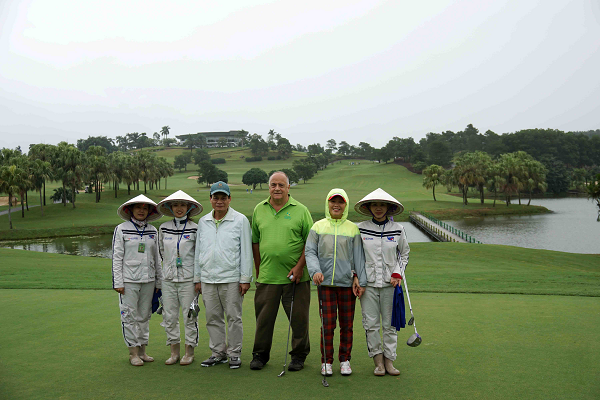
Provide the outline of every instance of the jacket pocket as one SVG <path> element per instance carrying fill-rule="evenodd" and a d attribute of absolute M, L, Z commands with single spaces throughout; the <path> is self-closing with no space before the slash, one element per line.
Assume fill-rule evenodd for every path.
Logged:
<path fill-rule="evenodd" d="M 174 268 L 172 267 L 172 263 L 164 262 L 163 263 L 162 271 L 163 273 L 163 279 L 168 280 L 172 280 L 174 277 Z"/>
<path fill-rule="evenodd" d="M 367 282 L 371 282 L 372 283 L 376 281 L 376 270 L 374 264 L 368 263 L 365 266 L 366 273 L 367 277 Z"/>
<path fill-rule="evenodd" d="M 142 276 L 142 269 L 140 260 L 132 260 L 124 262 L 124 278 L 128 280 L 137 281 L 141 280 Z"/>

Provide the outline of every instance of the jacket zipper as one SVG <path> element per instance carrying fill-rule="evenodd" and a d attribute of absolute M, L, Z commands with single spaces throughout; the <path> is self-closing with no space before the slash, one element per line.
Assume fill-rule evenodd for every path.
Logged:
<path fill-rule="evenodd" d="M 334 253 L 333 268 L 331 284 L 333 287 L 334 283 L 334 280 L 336 263 L 337 243 L 337 222 L 334 222 Z"/>

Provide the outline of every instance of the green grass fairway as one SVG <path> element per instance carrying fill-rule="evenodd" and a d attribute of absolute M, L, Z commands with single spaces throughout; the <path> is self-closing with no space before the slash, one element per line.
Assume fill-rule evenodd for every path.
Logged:
<path fill-rule="evenodd" d="M 409 329 L 400 331 L 397 364 L 403 373 L 398 377 L 374 377 L 372 362 L 368 355 L 360 321 L 360 306 L 357 306 L 352 364 L 353 376 L 340 377 L 338 362 L 334 363 L 334 376 L 328 378 L 329 388 L 322 387 L 319 364 L 319 324 L 316 295 L 313 290 L 310 325 L 312 348 L 304 370 L 277 378 L 284 362 L 287 325 L 282 309 L 276 326 L 271 360 L 262 371 L 249 370 L 254 328 L 252 291 L 244 302 L 245 336 L 241 370 L 229 370 L 226 364 L 204 369 L 199 362 L 210 355 L 207 333 L 200 318 L 200 342 L 195 363 L 187 367 L 163 365 L 169 354 L 164 331 L 155 315 L 151 321 L 151 343 L 147 351 L 157 360 L 138 369 L 130 366 L 121 334 L 116 294 L 109 291 L 53 290 L 2 290 L 0 316 L 6 328 L 0 353 L 0 394 L 6 399 L 58 398 L 69 399 L 92 398 L 224 398 L 351 398 L 464 399 L 596 399 L 600 391 L 600 348 L 596 331 L 600 323 L 598 298 L 547 296 L 448 294 L 415 294 L 411 297 L 415 307 L 417 327 L 424 340 L 420 347 L 411 348 L 403 344 L 411 333 Z"/>
<path fill-rule="evenodd" d="M 344 188 L 350 197 L 351 205 L 349 219 L 357 222 L 366 218 L 354 212 L 353 205 L 368 193 L 379 187 L 383 188 L 402 202 L 406 210 L 398 219 L 408 220 L 408 210 L 444 212 L 444 219 L 467 215 L 536 213 L 548 211 L 542 207 L 518 205 L 492 207 L 492 202 L 487 199 L 484 205 L 472 199 L 468 206 L 463 206 L 460 197 L 442 193 L 444 188 L 438 188 L 438 201 L 434 202 L 430 191 L 422 187 L 422 176 L 412 173 L 405 168 L 395 164 L 380 164 L 362 160 L 360 165 L 349 165 L 350 159 L 329 166 L 305 184 L 301 183 L 291 188 L 290 194 L 309 208 L 315 221 L 324 217 L 325 195 L 334 187 Z M 121 222 L 116 213 L 117 208 L 125 201 L 143 192 L 143 182 L 139 191 L 133 191 L 128 196 L 125 184 L 120 186 L 117 199 L 107 184 L 100 203 L 95 203 L 95 194 L 80 193 L 77 197 L 75 210 L 70 203 L 65 207 L 61 204 L 49 204 L 44 208 L 45 216 L 41 217 L 41 207 L 35 207 L 26 212 L 26 217 L 22 219 L 20 211 L 12 214 L 14 230 L 9 230 L 8 215 L 0 215 L 0 240 L 57 236 L 69 236 L 96 232 L 111 233 L 116 225 Z M 232 207 L 250 217 L 257 202 L 268 198 L 267 184 L 262 189 L 258 188 L 250 194 L 245 191 L 249 188 L 241 183 L 244 172 L 255 166 L 269 172 L 276 169 L 291 168 L 293 158 L 301 157 L 301 152 L 286 160 L 265 161 L 248 163 L 239 154 L 250 156 L 249 150 L 239 149 L 220 149 L 229 156 L 227 163 L 218 166 L 229 174 L 229 181 L 232 191 Z M 194 178 L 197 174 L 195 166 L 190 165 L 187 172 L 178 172 L 167 180 L 167 190 L 163 181 L 160 190 L 148 190 L 147 196 L 157 202 L 179 189 L 184 190 L 204 205 L 204 214 L 210 210 L 208 187 L 199 185 Z M 39 204 L 39 193 L 29 192 L 30 205 Z M 47 184 L 47 198 L 59 183 Z M 179 152 L 183 149 L 168 149 L 163 152 Z M 163 218 L 157 225 L 167 220 Z"/>
<path fill-rule="evenodd" d="M 368 356 L 357 302 L 351 377 L 339 376 L 339 363 L 334 363 L 334 376 L 328 378 L 329 388 L 322 388 L 319 361 L 319 319 L 316 293 L 313 289 L 310 326 L 312 350 L 304 370 L 277 378 L 283 364 L 287 334 L 287 321 L 281 309 L 276 325 L 271 360 L 262 372 L 249 370 L 255 324 L 252 289 L 247 295 L 244 304 L 245 336 L 241 370 L 229 370 L 226 365 L 203 369 L 199 362 L 210 355 L 202 310 L 200 320 L 200 344 L 196 351 L 196 363 L 186 367 L 163 365 L 169 354 L 159 316 L 152 317 L 149 352 L 157 361 L 140 368 L 131 368 L 121 334 L 117 295 L 110 289 L 110 260 L 0 249 L 0 317 L 4 328 L 0 356 L 0 398 L 15 399 L 48 398 L 194 398 L 339 398 L 478 399 L 597 399 L 600 394 L 600 342 L 597 337 L 600 319 L 600 256 L 515 248 L 506 246 L 420 243 L 412 245 L 408 277 L 418 330 L 423 339 L 422 345 L 414 349 L 403 344 L 413 332 L 411 326 L 399 332 L 398 361 L 402 374 L 398 377 L 374 377 L 372 361 Z"/>

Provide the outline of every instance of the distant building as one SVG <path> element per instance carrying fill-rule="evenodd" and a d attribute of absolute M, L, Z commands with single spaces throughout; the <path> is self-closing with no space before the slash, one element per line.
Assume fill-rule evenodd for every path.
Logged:
<path fill-rule="evenodd" d="M 202 135 L 206 138 L 206 147 L 210 148 L 219 147 L 219 141 L 224 139 L 225 147 L 237 147 L 242 145 L 245 137 L 242 133 L 248 133 L 243 131 L 237 130 L 233 130 L 228 132 L 199 132 L 195 134 L 191 134 L 179 135 L 175 137 L 182 142 L 183 142 L 191 136 Z"/>

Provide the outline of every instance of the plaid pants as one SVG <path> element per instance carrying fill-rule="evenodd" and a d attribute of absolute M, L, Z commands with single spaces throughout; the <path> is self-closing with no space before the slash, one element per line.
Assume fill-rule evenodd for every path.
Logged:
<path fill-rule="evenodd" d="M 353 325 L 356 300 L 351 287 L 334 287 L 320 286 L 319 292 L 323 321 L 325 337 L 325 354 L 323 347 L 323 332 L 321 332 L 321 339 L 320 343 L 321 353 L 321 363 L 333 363 L 333 338 L 336 325 L 336 320 L 339 314 L 340 329 L 339 362 L 350 361 L 353 338 Z"/>

